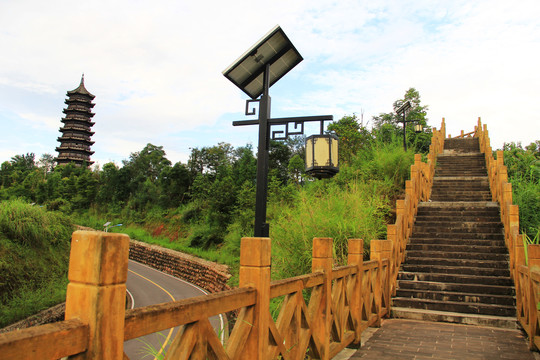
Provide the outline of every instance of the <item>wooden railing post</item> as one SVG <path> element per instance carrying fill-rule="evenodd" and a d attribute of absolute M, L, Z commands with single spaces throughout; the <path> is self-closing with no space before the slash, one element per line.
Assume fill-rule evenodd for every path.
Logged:
<path fill-rule="evenodd" d="M 391 296 L 394 296 L 396 292 L 396 286 L 397 272 L 399 271 L 399 267 L 401 263 L 401 245 L 398 240 L 397 232 L 397 228 L 396 224 L 387 224 L 387 240 L 392 243 L 392 252 L 389 258 L 390 262 L 389 264 L 390 270 L 389 268 L 390 280 Z"/>
<path fill-rule="evenodd" d="M 239 278 L 239 287 L 254 287 L 257 291 L 257 299 L 254 308 L 254 312 L 252 328 L 245 343 L 244 351 L 242 353 L 242 358 L 249 360 L 265 360 L 268 352 L 269 326 L 270 280 L 271 262 L 271 242 L 270 238 L 261 238 L 257 237 L 250 238 L 246 237 L 241 239 L 240 263 Z"/>
<path fill-rule="evenodd" d="M 362 328 L 362 323 L 361 318 L 363 302 L 362 299 L 362 279 L 364 270 L 363 269 L 363 239 L 348 239 L 348 265 L 357 265 L 357 274 L 351 301 L 352 316 L 354 324 L 355 338 L 355 343 L 359 344 L 361 340 Z"/>
<path fill-rule="evenodd" d="M 529 336 L 529 347 L 531 350 L 536 348 L 535 345 L 535 337 L 537 333 L 537 325 L 538 327 L 537 316 L 538 312 L 537 303 L 539 301 L 537 292 L 535 295 L 534 286 L 532 276 L 533 271 L 540 272 L 540 245 L 536 244 L 534 245 L 528 245 L 528 249 L 527 254 L 528 254 L 529 284 L 528 288 L 529 294 L 529 324 L 530 328 L 528 332 Z"/>
<path fill-rule="evenodd" d="M 324 283 L 321 298 L 321 303 L 317 315 L 314 320 L 315 325 L 313 331 L 317 336 L 321 343 L 321 359 L 325 360 L 330 358 L 330 335 L 332 318 L 331 309 L 331 298 L 333 251 L 333 238 L 313 238 L 312 267 L 312 272 L 322 271 L 324 274 Z"/>
<path fill-rule="evenodd" d="M 126 284 L 128 264 L 129 236 L 122 234 L 109 233 L 90 231 L 75 231 L 72 236 L 69 270 L 68 275 L 69 283 L 67 288 L 65 318 L 67 320 L 77 318 L 89 326 L 89 340 L 87 352 L 71 358 L 78 359 L 122 359 L 123 355 Z"/>
<path fill-rule="evenodd" d="M 392 242 L 388 240 L 371 240 L 370 247 L 370 256 L 371 260 L 377 260 L 378 262 L 377 283 L 375 287 L 378 291 L 375 295 L 377 299 L 377 307 L 378 314 L 377 322 L 373 325 L 378 328 L 381 324 L 382 312 L 382 305 L 383 301 L 388 307 L 389 312 L 390 310 L 389 302 L 390 300 L 390 290 L 389 285 L 390 274 L 388 273 L 385 277 L 383 273 L 382 260 L 391 258 L 392 248 Z M 390 265 L 387 270 L 390 272 Z"/>

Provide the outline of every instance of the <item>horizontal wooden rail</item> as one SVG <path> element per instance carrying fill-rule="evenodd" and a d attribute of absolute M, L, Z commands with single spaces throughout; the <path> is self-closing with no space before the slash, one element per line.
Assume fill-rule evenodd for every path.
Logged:
<path fill-rule="evenodd" d="M 244 307 L 254 305 L 256 301 L 256 290 L 252 288 L 238 288 L 236 289 L 165 303 L 127 310 L 125 320 L 124 340 L 128 340 L 163 330 L 186 324 L 238 309 Z"/>
<path fill-rule="evenodd" d="M 274 298 L 285 295 L 290 294 L 294 292 L 299 288 L 304 289 L 311 288 L 323 284 L 324 280 L 324 275 L 321 273 L 309 273 L 311 274 L 301 275 L 296 277 L 278 280 L 271 282 L 270 294 L 270 298 Z"/>
<path fill-rule="evenodd" d="M 5 359 L 34 359 L 38 360 L 47 359 L 58 359 L 64 357 L 81 353 L 87 350 L 89 334 L 89 327 L 76 318 L 71 320 L 63 321 L 0 334 L 0 358 Z"/>

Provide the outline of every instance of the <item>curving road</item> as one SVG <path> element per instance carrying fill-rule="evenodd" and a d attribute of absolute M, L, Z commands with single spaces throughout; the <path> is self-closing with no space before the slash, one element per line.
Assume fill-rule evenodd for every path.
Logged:
<path fill-rule="evenodd" d="M 205 291 L 185 281 L 159 271 L 137 262 L 129 260 L 127 286 L 128 292 L 132 298 L 134 308 L 188 298 L 202 295 L 207 293 Z M 162 351 L 173 341 L 177 328 L 163 331 L 143 337 L 124 342 L 124 351 L 131 360 L 146 359 L 155 359 L 148 350 L 149 345 L 157 352 Z M 222 327 L 222 319 L 217 316 L 210 318 L 211 324 L 218 333 Z"/>

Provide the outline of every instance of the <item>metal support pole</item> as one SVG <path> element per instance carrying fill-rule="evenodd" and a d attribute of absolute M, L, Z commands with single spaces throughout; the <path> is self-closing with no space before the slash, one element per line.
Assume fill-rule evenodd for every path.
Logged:
<path fill-rule="evenodd" d="M 268 182 L 269 152 L 269 131 L 268 120 L 270 117 L 270 103 L 271 99 L 269 95 L 269 70 L 270 64 L 266 64 L 263 79 L 264 86 L 259 105 L 259 139 L 257 161 L 257 175 L 255 220 L 254 237 L 269 237 L 269 226 L 266 222 L 266 215 Z"/>
<path fill-rule="evenodd" d="M 403 143 L 405 152 L 407 151 L 406 136 L 406 119 L 405 121 L 406 114 L 404 110 L 403 117 Z"/>

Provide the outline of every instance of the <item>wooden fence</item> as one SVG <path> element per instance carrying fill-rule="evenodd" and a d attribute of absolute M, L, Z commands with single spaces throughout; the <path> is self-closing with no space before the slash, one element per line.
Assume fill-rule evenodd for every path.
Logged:
<path fill-rule="evenodd" d="M 528 245 L 528 266 L 526 262 L 524 250 L 523 235 L 519 233 L 519 206 L 513 204 L 512 193 L 512 184 L 508 182 L 507 168 L 504 164 L 503 151 L 499 150 L 494 158 L 490 142 L 487 126 L 482 124 L 479 117 L 478 124 L 475 128 L 475 137 L 479 137 L 480 149 L 485 155 L 487 169 L 493 200 L 499 202 L 501 219 L 504 226 L 505 242 L 509 252 L 510 264 L 510 272 L 514 282 L 516 294 L 517 317 L 529 338 L 529 347 L 536 350 L 540 349 L 539 307 L 540 301 L 540 245 Z"/>
<path fill-rule="evenodd" d="M 123 352 L 124 341 L 174 327 L 180 327 L 166 354 L 166 359 L 304 359 L 307 354 L 310 358 L 330 359 L 351 343 L 360 343 L 362 331 L 371 326 L 379 326 L 382 318 L 390 313 L 390 299 L 395 290 L 398 270 L 405 255 L 405 248 L 411 232 L 419 201 L 425 201 L 429 199 L 437 155 L 443 150 L 445 134 L 444 118 L 440 130 L 433 129 L 433 136 L 426 164 L 418 154 L 411 168 L 411 180 L 406 181 L 406 199 L 397 201 L 397 216 L 395 224 L 389 225 L 387 240 L 372 240 L 370 244 L 370 261 L 363 261 L 363 239 L 350 239 L 348 243 L 348 265 L 333 268 L 333 241 L 329 238 L 317 238 L 313 239 L 312 273 L 275 282 L 270 279 L 271 255 L 271 238 L 243 238 L 241 244 L 239 288 L 227 291 L 129 310 L 124 309 L 126 287 L 129 241 L 128 235 L 98 232 L 75 231 L 72 238 L 66 305 L 66 321 L 0 334 L 0 353 L 3 359 L 56 359 L 66 357 L 77 359 L 128 359 Z M 210 317 L 233 311 L 239 314 L 227 342 L 223 345 L 209 322 Z M 269 310 L 270 300 L 278 297 L 283 299 L 277 320 L 273 320 Z"/>

